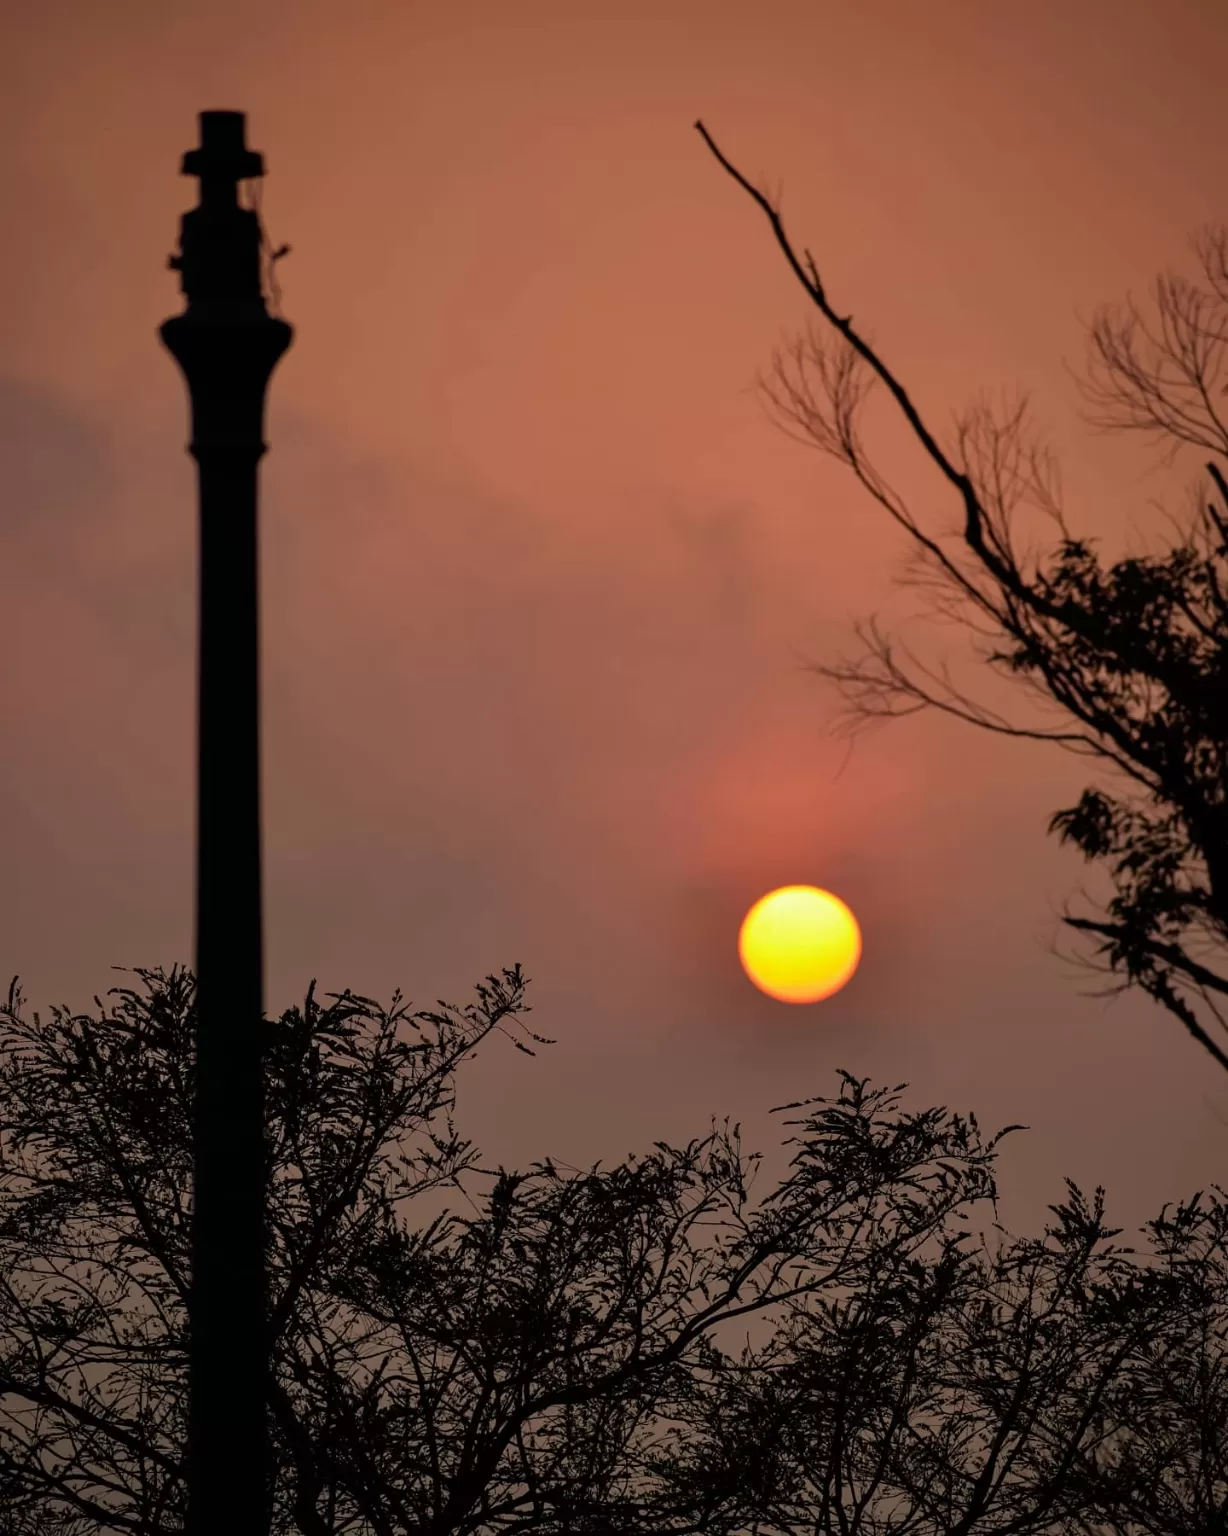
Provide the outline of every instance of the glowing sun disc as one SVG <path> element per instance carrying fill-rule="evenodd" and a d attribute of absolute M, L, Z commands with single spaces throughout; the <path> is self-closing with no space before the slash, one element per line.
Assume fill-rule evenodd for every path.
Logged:
<path fill-rule="evenodd" d="M 861 958 L 862 944 L 859 924 L 848 906 L 831 892 L 812 886 L 795 885 L 779 888 L 762 897 L 750 909 L 742 923 L 738 939 L 739 958 L 748 976 L 761 991 L 778 1000 L 791 1003 L 811 1003 L 832 995 L 850 980 Z"/>

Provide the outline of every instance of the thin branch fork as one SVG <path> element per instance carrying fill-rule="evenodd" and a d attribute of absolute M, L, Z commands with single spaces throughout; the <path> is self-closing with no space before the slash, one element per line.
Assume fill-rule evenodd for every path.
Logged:
<path fill-rule="evenodd" d="M 971 480 L 948 458 L 923 421 L 910 396 L 873 349 L 853 327 L 851 316 L 838 316 L 828 299 L 811 252 L 806 248 L 800 260 L 786 234 L 781 216 L 770 200 L 741 173 L 720 150 L 700 119 L 694 125 L 721 166 L 752 198 L 763 211 L 788 262 L 814 304 L 851 347 L 867 363 L 891 394 L 929 457 L 962 498 L 966 514 L 965 541 L 1003 584 L 1021 596 L 1025 595 L 1017 573 L 1009 569 L 987 545 L 984 536 L 984 513 Z"/>

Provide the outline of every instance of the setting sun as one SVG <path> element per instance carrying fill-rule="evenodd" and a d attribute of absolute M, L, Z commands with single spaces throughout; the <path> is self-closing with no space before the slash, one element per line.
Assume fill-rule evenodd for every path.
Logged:
<path fill-rule="evenodd" d="M 830 996 L 845 985 L 858 967 L 862 949 L 860 927 L 848 906 L 832 893 L 812 886 L 796 885 L 775 889 L 752 905 L 741 926 L 738 942 L 739 957 L 749 977 L 760 990 L 778 1000 L 793 1003 L 810 1003 Z"/>

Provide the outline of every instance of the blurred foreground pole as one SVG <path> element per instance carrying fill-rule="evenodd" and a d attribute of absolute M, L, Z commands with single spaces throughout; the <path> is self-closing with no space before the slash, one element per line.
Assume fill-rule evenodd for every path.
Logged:
<path fill-rule="evenodd" d="M 184 372 L 190 396 L 192 432 L 189 450 L 198 463 L 200 521 L 196 941 L 198 1028 L 196 1047 L 187 1525 L 188 1536 L 265 1536 L 268 1530 L 270 1473 L 266 1411 L 269 1348 L 266 1330 L 265 1242 L 266 1162 L 263 1126 L 263 962 L 261 885 L 257 484 L 267 383 L 293 335 L 290 325 L 268 315 L 261 288 L 259 216 L 238 201 L 238 181 L 263 175 L 262 156 L 246 148 L 243 113 L 210 110 L 200 114 L 200 147 L 184 155 L 181 173 L 200 178 L 200 203 L 181 220 L 180 252 L 169 264 L 180 271 L 187 310 L 160 327 L 161 338 Z"/>

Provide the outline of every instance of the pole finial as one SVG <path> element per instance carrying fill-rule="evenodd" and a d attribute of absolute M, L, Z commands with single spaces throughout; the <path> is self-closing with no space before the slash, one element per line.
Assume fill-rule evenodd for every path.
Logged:
<path fill-rule="evenodd" d="M 243 112 L 228 110 L 206 110 L 199 113 L 200 131 L 200 146 L 183 155 L 181 174 L 236 181 L 264 175 L 263 155 L 246 147 L 245 138 L 245 116 Z"/>
<path fill-rule="evenodd" d="M 200 147 L 183 154 L 181 173 L 200 178 L 200 205 L 181 219 L 180 252 L 170 257 L 167 265 L 181 273 L 181 284 L 191 310 L 196 302 L 233 301 L 256 305 L 264 312 L 260 263 L 262 232 L 257 211 L 239 205 L 238 181 L 264 175 L 263 156 L 245 146 L 245 113 L 219 110 L 200 112 Z"/>

